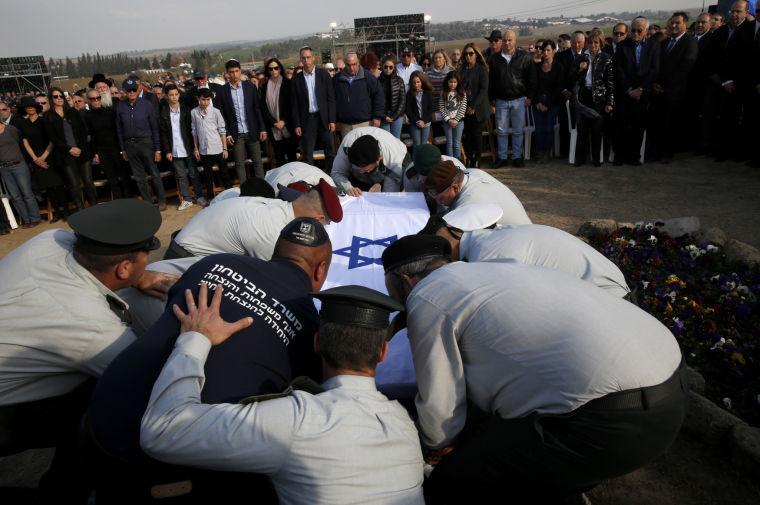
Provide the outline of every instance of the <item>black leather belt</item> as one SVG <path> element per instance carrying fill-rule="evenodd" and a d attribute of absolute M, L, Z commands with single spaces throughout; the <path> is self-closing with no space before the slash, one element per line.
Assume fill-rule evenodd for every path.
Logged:
<path fill-rule="evenodd" d="M 664 382 L 654 386 L 611 393 L 604 396 L 588 402 L 584 407 L 588 408 L 602 410 L 646 410 L 680 391 L 686 391 L 686 386 L 682 376 L 683 361 L 672 376 Z"/>
<path fill-rule="evenodd" d="M 163 259 L 173 259 L 189 257 L 195 256 L 188 251 L 182 246 L 175 241 L 173 237 L 172 238 Z"/>
<path fill-rule="evenodd" d="M 5 168 L 15 166 L 21 164 L 21 161 L 7 161 L 5 162 L 0 162 L 0 168 Z"/>

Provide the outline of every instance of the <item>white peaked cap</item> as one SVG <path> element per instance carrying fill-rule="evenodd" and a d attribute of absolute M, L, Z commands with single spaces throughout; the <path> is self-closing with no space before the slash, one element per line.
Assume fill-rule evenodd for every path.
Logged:
<path fill-rule="evenodd" d="M 447 213 L 443 216 L 443 220 L 450 226 L 465 231 L 471 231 L 488 228 L 498 222 L 501 218 L 503 214 L 503 210 L 499 205 L 488 203 L 473 203 L 455 209 Z"/>

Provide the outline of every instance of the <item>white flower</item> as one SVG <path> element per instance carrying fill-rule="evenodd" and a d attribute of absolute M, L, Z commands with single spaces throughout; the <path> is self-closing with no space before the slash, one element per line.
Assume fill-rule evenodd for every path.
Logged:
<path fill-rule="evenodd" d="M 733 281 L 727 281 L 724 285 L 723 287 L 727 290 L 729 291 L 733 291 L 737 286 L 735 282 Z"/>
<path fill-rule="evenodd" d="M 722 400 L 723 404 L 726 408 L 726 409 L 731 410 L 732 406 L 732 401 L 730 398 L 726 397 L 725 396 Z"/>
<path fill-rule="evenodd" d="M 636 245 L 636 241 L 634 240 L 630 240 L 628 245 L 632 247 Z"/>
<path fill-rule="evenodd" d="M 642 221 L 637 221 L 634 226 L 637 228 L 642 228 L 644 226 L 644 222 Z"/>
<path fill-rule="evenodd" d="M 650 283 L 650 281 L 641 281 L 642 289 L 647 289 Z"/>
<path fill-rule="evenodd" d="M 721 337 L 720 341 L 716 342 L 710 349 L 711 350 L 721 349 L 726 342 L 725 338 Z"/>
<path fill-rule="evenodd" d="M 649 236 L 648 242 L 652 245 L 653 245 L 657 244 L 658 240 L 656 236 L 652 235 Z"/>
<path fill-rule="evenodd" d="M 745 295 L 749 294 L 749 289 L 747 286 L 743 285 L 739 285 L 736 289 L 739 294 Z"/>
<path fill-rule="evenodd" d="M 675 291 L 672 291 L 666 296 L 670 297 L 672 302 L 675 302 L 677 295 Z"/>
<path fill-rule="evenodd" d="M 718 247 L 711 244 L 708 244 L 706 247 L 707 252 L 715 252 L 719 251 L 719 249 Z"/>
<path fill-rule="evenodd" d="M 720 276 L 719 275 L 715 275 L 710 278 L 710 281 L 714 281 L 719 280 Z"/>
<path fill-rule="evenodd" d="M 653 223 L 650 222 L 645 225 L 645 229 L 647 230 L 651 230 L 655 228 L 654 227 Z"/>

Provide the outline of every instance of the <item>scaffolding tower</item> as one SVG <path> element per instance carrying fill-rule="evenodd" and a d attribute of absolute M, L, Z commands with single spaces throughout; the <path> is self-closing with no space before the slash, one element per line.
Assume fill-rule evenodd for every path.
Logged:
<path fill-rule="evenodd" d="M 0 93 L 13 92 L 20 94 L 31 92 L 47 93 L 51 85 L 51 75 L 44 58 L 45 57 L 41 56 L 28 56 L 22 57 L 0 58 Z"/>
<path fill-rule="evenodd" d="M 402 15 L 354 19 L 354 26 L 343 28 L 331 25 L 332 53 L 333 59 L 341 57 L 348 51 L 355 51 L 360 55 L 370 51 L 381 57 L 390 52 L 398 56 L 403 46 L 411 46 L 419 57 L 431 48 L 431 42 L 429 24 L 424 14 Z"/>

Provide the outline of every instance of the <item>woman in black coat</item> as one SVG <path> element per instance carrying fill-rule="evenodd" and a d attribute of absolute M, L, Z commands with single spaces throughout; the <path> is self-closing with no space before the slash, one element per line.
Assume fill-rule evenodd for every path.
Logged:
<path fill-rule="evenodd" d="M 475 168 L 479 167 L 482 150 L 482 133 L 486 122 L 490 116 L 491 110 L 488 94 L 489 81 L 487 63 L 476 45 L 472 43 L 467 43 L 462 50 L 463 62 L 460 67 L 459 72 L 461 83 L 466 93 L 468 106 L 464 121 L 463 144 L 467 158 L 468 167 Z"/>
<path fill-rule="evenodd" d="M 296 161 L 296 152 L 297 144 L 292 125 L 291 102 L 291 81 L 284 76 L 284 68 L 281 62 L 276 58 L 271 58 L 266 61 L 265 67 L 268 77 L 261 88 L 262 115 L 275 151 L 276 165 L 282 165 L 288 162 Z"/>
<path fill-rule="evenodd" d="M 84 159 L 87 143 L 87 134 L 86 127 L 78 111 L 69 107 L 66 102 L 63 91 L 57 87 L 52 87 L 49 96 L 51 107 L 45 114 L 48 137 L 54 146 L 54 153 L 57 167 L 61 170 L 69 184 L 71 195 L 78 211 L 84 207 L 81 194 L 82 179 L 85 179 L 85 192 L 91 205 L 97 204 L 97 198 L 92 179 L 84 173 Z"/>
<path fill-rule="evenodd" d="M 432 123 L 434 110 L 433 107 L 432 90 L 432 86 L 424 73 L 420 71 L 416 71 L 411 74 L 409 81 L 409 90 L 406 97 L 406 114 L 409 124 L 409 131 L 414 146 L 418 145 L 428 143 L 430 134 L 430 128 Z"/>
<path fill-rule="evenodd" d="M 586 162 L 590 143 L 591 147 L 591 156 L 594 166 L 601 166 L 601 153 L 604 122 L 608 121 L 615 104 L 614 89 L 614 69 L 611 56 L 601 50 L 604 44 L 604 39 L 602 33 L 598 31 L 593 31 L 588 40 L 589 54 L 579 60 L 575 67 L 576 81 L 578 88 L 578 100 L 579 104 L 577 108 L 578 128 L 578 136 L 574 166 L 581 166 Z"/>
<path fill-rule="evenodd" d="M 33 176 L 40 190 L 46 190 L 55 214 L 48 219 L 53 223 L 61 219 L 67 220 L 68 215 L 64 190 L 64 183 L 54 166 L 53 146 L 48 137 L 45 119 L 39 115 L 43 107 L 36 103 L 33 97 L 26 96 L 22 98 L 18 108 L 27 116 L 19 122 L 19 129 L 21 133 L 23 147 L 30 161 Z"/>
<path fill-rule="evenodd" d="M 381 66 L 382 72 L 378 78 L 384 93 L 385 99 L 385 117 L 380 127 L 400 139 L 402 131 L 406 100 L 404 80 L 396 73 L 397 62 L 394 55 L 390 54 L 383 57 Z"/>

